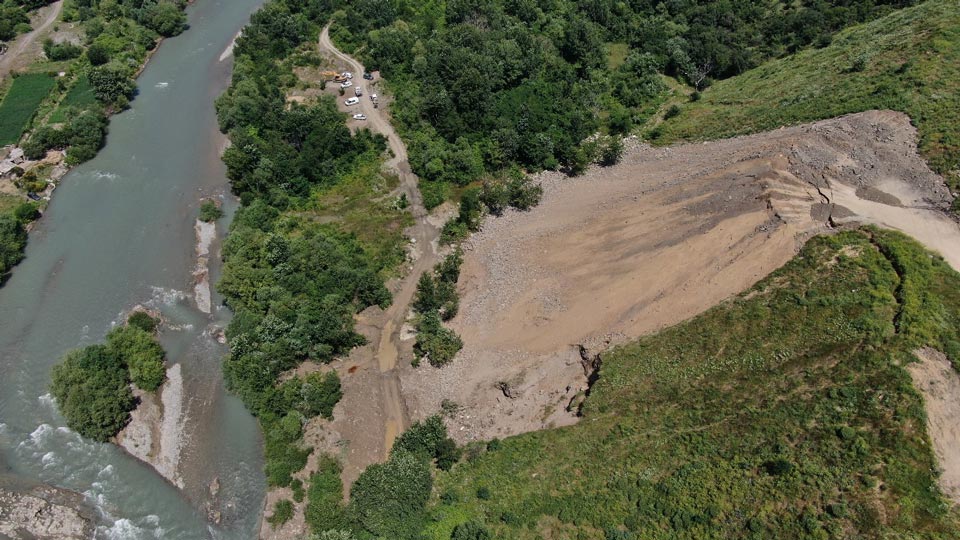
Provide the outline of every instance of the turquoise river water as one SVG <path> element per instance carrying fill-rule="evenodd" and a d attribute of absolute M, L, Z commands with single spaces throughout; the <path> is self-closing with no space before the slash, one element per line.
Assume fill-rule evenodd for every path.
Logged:
<path fill-rule="evenodd" d="M 260 435 L 255 420 L 223 388 L 219 367 L 226 350 L 214 337 L 230 318 L 214 292 L 212 315 L 199 311 L 193 295 L 197 260 L 194 224 L 201 197 L 222 197 L 229 208 L 228 185 L 218 154 L 224 140 L 217 132 L 213 101 L 228 83 L 232 59 L 222 53 L 263 0 L 199 0 L 188 9 L 190 28 L 182 35 L 165 41 L 138 80 L 139 94 L 129 110 L 112 118 L 107 145 L 96 158 L 65 176 L 45 215 L 31 234 L 26 257 L 0 291 L 0 475 L 22 481 L 47 483 L 83 493 L 99 514 L 97 538 L 255 538 L 265 489 Z M 47 391 L 51 369 L 67 350 L 97 342 L 138 303 L 160 310 L 169 322 L 160 335 L 170 363 L 180 364 L 184 379 L 182 476 L 186 485 L 180 491 L 148 467 L 113 446 L 84 440 L 66 428 Z M 221 483 L 216 505 L 223 514 L 219 525 L 207 520 L 208 486 L 216 478 Z M 214 241 L 212 274 L 215 281 L 218 241 Z"/>

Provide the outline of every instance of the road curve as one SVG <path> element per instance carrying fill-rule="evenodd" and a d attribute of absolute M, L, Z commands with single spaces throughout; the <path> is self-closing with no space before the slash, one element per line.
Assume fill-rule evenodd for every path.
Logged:
<path fill-rule="evenodd" d="M 409 424 L 406 406 L 401 390 L 397 365 L 400 347 L 400 329 L 405 321 L 416 290 L 417 282 L 421 274 L 432 269 L 437 260 L 437 240 L 440 232 L 426 221 L 428 215 L 417 187 L 418 177 L 412 173 L 408 162 L 406 146 L 391 124 L 383 108 L 374 108 L 371 99 L 360 99 L 359 108 L 366 116 L 371 130 L 385 136 L 393 156 L 386 164 L 400 177 L 400 190 L 406 194 L 415 223 L 407 232 L 421 253 L 410 272 L 404 277 L 394 295 L 392 304 L 374 324 L 380 331 L 379 341 L 373 358 L 367 360 L 380 371 L 381 414 L 385 423 L 385 433 L 382 456 L 387 457 L 394 440 Z M 330 39 L 328 25 L 320 32 L 319 47 L 321 52 L 328 52 L 351 67 L 357 78 L 367 71 L 360 62 L 337 49 Z"/>
<path fill-rule="evenodd" d="M 4 78 L 11 72 L 20 56 L 34 43 L 39 36 L 46 32 L 58 19 L 62 10 L 63 4 L 63 0 L 59 0 L 48 6 L 49 12 L 41 24 L 36 28 L 14 40 L 9 49 L 4 55 L 0 56 L 0 79 Z"/>

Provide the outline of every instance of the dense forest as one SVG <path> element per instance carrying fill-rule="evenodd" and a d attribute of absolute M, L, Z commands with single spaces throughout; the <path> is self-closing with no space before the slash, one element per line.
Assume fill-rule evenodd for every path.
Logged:
<path fill-rule="evenodd" d="M 319 366 L 363 343 L 363 337 L 354 331 L 354 315 L 369 306 L 387 307 L 392 299 L 383 282 L 403 258 L 402 228 L 410 217 L 390 201 L 375 202 L 396 183 L 378 170 L 386 147 L 383 138 L 364 130 L 352 135 L 331 96 L 310 104 L 288 106 L 283 93 L 292 75 L 290 59 L 298 45 L 315 41 L 322 15 L 295 2 L 271 2 L 254 16 L 236 45 L 233 83 L 216 104 L 221 128 L 230 135 L 232 144 L 223 157 L 234 192 L 244 203 L 234 219 L 224 249 L 225 266 L 218 288 L 235 314 L 226 332 L 232 350 L 223 367 L 228 385 L 260 420 L 266 437 L 267 480 L 273 486 L 301 485 L 292 475 L 303 468 L 312 449 L 303 446 L 302 429 L 308 419 L 318 416 L 330 418 L 342 391 L 336 373 L 315 371 L 303 377 L 283 375 L 308 360 Z M 362 205 L 353 211 L 341 206 L 348 199 Z"/>
<path fill-rule="evenodd" d="M 364 130 L 351 134 L 330 98 L 289 104 L 284 93 L 298 83 L 293 67 L 307 61 L 319 31 L 331 18 L 333 39 L 380 70 L 395 97 L 390 110 L 407 144 L 428 207 L 455 196 L 461 209 L 443 230 L 450 243 L 478 229 L 483 213 L 535 204 L 540 192 L 524 180 L 524 170 L 561 169 L 576 174 L 592 161 L 615 162 L 623 150 L 618 141 L 662 106 L 672 84 L 689 90 L 694 101 L 718 80 L 730 79 L 770 60 L 830 44 L 835 31 L 879 17 L 913 2 L 574 2 L 543 0 L 420 2 L 364 0 L 356 2 L 271 0 L 253 18 L 237 44 L 233 82 L 216 104 L 220 125 L 234 143 L 224 156 L 233 190 L 243 201 L 224 249 L 225 269 L 219 288 L 236 315 L 227 332 L 232 351 L 223 364 L 229 386 L 259 418 L 265 433 L 269 485 L 289 486 L 313 530 L 330 538 L 577 538 L 711 537 L 711 530 L 729 537 L 837 536 L 921 530 L 930 537 L 948 537 L 956 531 L 935 489 L 922 438 L 903 427 L 919 420 L 915 394 L 900 392 L 903 371 L 879 357 L 904 354 L 919 344 L 954 348 L 957 305 L 952 296 L 909 315 L 916 332 L 890 334 L 895 300 L 919 293 L 917 282 L 948 291 L 956 277 L 915 245 L 896 235 L 870 231 L 817 241 L 777 277 L 791 283 L 818 281 L 800 293 L 759 285 L 766 293 L 712 311 L 698 320 L 620 351 L 605 366 L 581 426 L 456 448 L 438 416 L 415 425 L 398 439 L 386 463 L 369 467 L 353 485 L 349 502 L 344 503 L 338 460 L 324 455 L 307 483 L 296 477 L 312 450 L 303 444 L 303 429 L 310 417 L 330 417 L 340 394 L 339 379 L 321 365 L 364 341 L 352 324 L 357 311 L 392 301 L 383 283 L 404 258 L 398 224 L 410 222 L 401 204 L 389 204 L 390 179 L 380 172 L 385 142 Z M 440 324 L 455 313 L 460 253 L 456 251 L 421 278 L 417 293 L 418 355 L 442 366 L 459 349 L 459 339 Z M 789 380 L 816 390 L 764 416 L 764 381 L 789 364 Z M 687 392 L 678 383 L 703 366 L 695 362 L 726 343 L 727 353 L 716 361 L 733 366 L 712 385 Z M 636 370 L 651 358 L 664 368 L 657 381 L 694 413 L 678 415 L 640 383 L 652 374 Z M 679 434 L 673 451 L 665 452 L 652 419 L 666 418 Z M 280 500 L 270 521 L 278 526 L 294 514 L 291 500 Z M 846 246 L 874 246 L 863 259 L 843 258 Z M 789 342 L 792 353 L 750 356 L 746 349 L 765 351 Z M 877 485 L 888 486 L 899 497 L 870 502 Z M 880 405 L 869 397 L 876 387 L 896 397 Z M 876 470 L 874 458 L 898 462 L 897 470 Z M 870 289 L 869 302 L 844 293 L 852 288 Z M 822 426 L 808 442 L 801 437 L 809 425 Z M 349 213 L 337 203 L 349 192 Z M 702 351 L 671 360 L 674 351 Z M 724 399 L 722 388 L 744 388 Z M 783 317 L 762 317 L 773 309 Z"/>
<path fill-rule="evenodd" d="M 599 130 L 615 134 L 627 133 L 654 112 L 663 100 L 669 76 L 700 90 L 716 80 L 736 75 L 767 60 L 789 54 L 806 47 L 827 45 L 835 31 L 911 4 L 913 0 L 862 0 L 795 2 L 664 1 L 640 0 L 630 2 L 539 0 L 421 2 L 380 0 L 361 0 L 357 2 L 320 2 L 328 10 L 335 10 L 332 34 L 340 44 L 367 60 L 368 67 L 381 70 L 397 97 L 393 113 L 408 140 L 412 168 L 425 182 L 420 186 L 428 207 L 438 204 L 455 188 L 474 181 L 485 172 L 495 174 L 516 163 L 530 170 L 563 168 L 575 174 L 602 155 L 606 142 L 589 138 Z"/>

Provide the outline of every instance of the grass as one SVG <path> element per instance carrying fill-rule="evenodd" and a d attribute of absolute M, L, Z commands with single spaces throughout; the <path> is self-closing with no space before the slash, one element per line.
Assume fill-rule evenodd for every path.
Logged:
<path fill-rule="evenodd" d="M 392 276 L 404 260 L 406 240 L 403 234 L 404 229 L 414 223 L 409 212 L 397 208 L 395 199 L 390 194 L 399 186 L 399 177 L 381 173 L 382 159 L 371 158 L 363 161 L 356 171 L 342 178 L 337 185 L 316 191 L 305 214 L 310 219 L 323 223 L 334 222 L 342 230 L 355 234 L 373 258 L 379 268 L 383 269 L 386 274 Z"/>
<path fill-rule="evenodd" d="M 612 71 L 618 69 L 625 61 L 630 49 L 629 44 L 627 43 L 617 42 L 619 43 L 611 43 L 607 45 L 607 66 Z"/>
<path fill-rule="evenodd" d="M 920 5 L 895 11 L 884 17 L 840 32 L 828 47 L 808 50 L 783 59 L 772 61 L 736 77 L 718 82 L 702 93 L 702 99 L 684 106 L 681 114 L 656 128 L 656 142 L 664 144 L 687 140 L 715 139 L 768 130 L 784 125 L 813 121 L 871 109 L 893 109 L 908 114 L 918 128 L 920 136 L 919 147 L 932 169 L 946 176 L 952 188 L 960 188 L 960 4 L 953 0 L 930 0 Z"/>
<path fill-rule="evenodd" d="M 0 105 L 0 145 L 4 145 L 16 143 L 22 134 L 25 127 L 33 116 L 40 104 L 53 88 L 55 83 L 55 78 L 48 74 L 25 74 L 16 78 Z"/>
<path fill-rule="evenodd" d="M 474 518 L 485 523 L 495 538 L 536 539 L 797 538 L 958 538 L 957 515 L 945 502 L 936 486 L 936 466 L 925 430 L 923 405 L 903 365 L 912 359 L 910 351 L 922 344 L 959 352 L 960 276 L 940 259 L 899 233 L 867 229 L 811 239 L 799 256 L 746 293 L 694 319 L 605 354 L 599 377 L 586 401 L 579 425 L 527 434 L 466 451 L 474 457 L 437 476 L 427 538 L 448 539 L 454 526 Z"/>
<path fill-rule="evenodd" d="M 86 75 L 80 75 L 74 85 L 67 92 L 60 104 L 48 120 L 49 123 L 64 123 L 67 119 L 67 109 L 71 107 L 82 109 L 87 107 L 96 103 L 96 98 L 92 87 Z"/>
<path fill-rule="evenodd" d="M 4 193 L 0 193 L 0 215 L 11 213 L 16 208 L 25 202 L 25 200 L 19 197 Z"/>

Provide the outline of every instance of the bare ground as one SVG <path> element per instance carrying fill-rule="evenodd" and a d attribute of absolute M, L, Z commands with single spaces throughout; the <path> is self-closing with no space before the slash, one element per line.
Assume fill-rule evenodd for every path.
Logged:
<path fill-rule="evenodd" d="M 611 344 L 648 334 L 689 318 L 746 289 L 793 257 L 806 238 L 848 223 L 865 222 L 902 230 L 942 254 L 956 268 L 960 267 L 960 227 L 944 213 L 952 199 L 941 178 L 929 170 L 916 151 L 916 132 L 905 115 L 884 111 L 873 111 L 812 124 L 716 142 L 657 149 L 633 143 L 619 166 L 593 169 L 577 179 L 554 173 L 539 175 L 545 194 L 540 205 L 527 213 L 513 212 L 486 221 L 482 231 L 469 240 L 460 282 L 461 310 L 452 323 L 466 345 L 452 364 L 440 370 L 427 366 L 402 370 L 401 381 L 411 421 L 436 413 L 444 399 L 461 406 L 448 425 L 459 442 L 503 436 L 576 422 L 576 403 L 582 396 L 595 354 Z"/>
<path fill-rule="evenodd" d="M 915 386 L 923 394 L 927 416 L 927 431 L 932 440 L 934 451 L 941 469 L 939 484 L 944 494 L 956 504 L 960 504 L 960 376 L 942 352 L 927 347 L 914 352 L 919 362 L 907 366 Z"/>
<path fill-rule="evenodd" d="M 31 15 L 31 25 L 34 29 L 18 37 L 10 42 L 8 51 L 0 57 L 0 79 L 7 77 L 14 70 L 24 69 L 42 54 L 42 37 L 46 36 L 59 17 L 63 6 L 63 0 L 58 1 L 37 10 Z"/>

